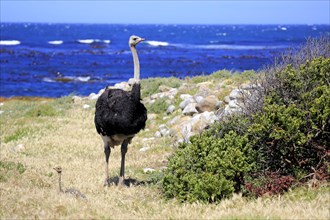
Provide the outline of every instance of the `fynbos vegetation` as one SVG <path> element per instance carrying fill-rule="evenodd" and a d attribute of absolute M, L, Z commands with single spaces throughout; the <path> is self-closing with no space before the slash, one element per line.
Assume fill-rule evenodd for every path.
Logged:
<path fill-rule="evenodd" d="M 259 76 L 252 84 L 253 91 L 244 95 L 243 114 L 232 117 L 216 124 L 210 129 L 199 136 L 191 139 L 190 143 L 181 145 L 170 159 L 169 167 L 165 172 L 163 180 L 163 193 L 169 198 L 175 197 L 182 201 L 188 201 L 192 202 L 198 200 L 209 202 L 217 201 L 222 198 L 230 196 L 234 192 L 244 188 L 244 192 L 257 196 L 264 194 L 275 194 L 287 190 L 294 182 L 305 181 L 313 177 L 320 180 L 329 179 L 330 110 L 330 39 L 322 39 L 317 41 L 311 40 L 298 52 L 284 56 L 280 66 L 276 65 Z M 276 183 L 276 187 L 268 183 Z"/>

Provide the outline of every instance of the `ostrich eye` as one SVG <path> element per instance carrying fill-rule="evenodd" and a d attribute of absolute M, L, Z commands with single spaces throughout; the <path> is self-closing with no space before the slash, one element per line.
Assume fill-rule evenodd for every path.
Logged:
<path fill-rule="evenodd" d="M 133 38 L 134 42 L 135 41 L 139 38 L 134 37 L 136 38 Z"/>

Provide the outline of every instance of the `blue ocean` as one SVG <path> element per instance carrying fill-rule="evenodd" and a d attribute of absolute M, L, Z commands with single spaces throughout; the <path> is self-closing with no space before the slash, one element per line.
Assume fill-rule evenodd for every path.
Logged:
<path fill-rule="evenodd" d="M 224 69 L 236 71 L 253 70 L 259 70 L 274 62 L 275 57 L 279 56 L 289 48 L 297 48 L 310 37 L 330 36 L 330 25 L 324 25 L 135 25 L 113 24 L 52 24 L 30 23 L 1 23 L 0 34 L 0 47 L 1 80 L 0 97 L 23 96 L 60 97 L 72 94 L 85 96 L 98 91 L 106 86 L 133 78 L 133 60 L 128 44 L 129 35 L 137 35 L 147 40 L 137 46 L 141 69 L 141 78 L 158 77 L 177 77 L 182 78 L 200 75 L 206 75 L 218 70 Z"/>

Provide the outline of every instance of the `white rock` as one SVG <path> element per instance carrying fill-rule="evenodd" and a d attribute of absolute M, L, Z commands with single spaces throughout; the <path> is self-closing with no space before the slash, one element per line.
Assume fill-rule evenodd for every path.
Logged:
<path fill-rule="evenodd" d="M 240 99 L 242 94 L 242 90 L 240 89 L 234 89 L 234 91 L 233 89 L 229 95 L 229 97 L 231 100 L 236 99 Z"/>
<path fill-rule="evenodd" d="M 143 169 L 144 173 L 151 173 L 155 171 L 155 169 L 149 168 L 145 168 Z"/>
<path fill-rule="evenodd" d="M 151 138 L 143 138 L 142 141 L 144 142 L 148 141 L 152 141 L 156 139 L 153 137 L 149 137 Z"/>
<path fill-rule="evenodd" d="M 166 120 L 170 118 L 171 117 L 167 116 L 165 116 L 161 119 Z"/>
<path fill-rule="evenodd" d="M 188 97 L 188 98 L 182 101 L 179 105 L 179 106 L 182 110 L 186 108 L 190 103 L 195 103 L 196 105 L 195 99 L 194 101 L 193 97 Z"/>
<path fill-rule="evenodd" d="M 181 117 L 180 116 L 176 116 L 168 122 L 167 123 L 168 126 L 172 126 L 173 125 L 179 120 L 180 120 Z"/>
<path fill-rule="evenodd" d="M 116 83 L 113 87 L 117 89 L 119 89 L 126 90 L 126 91 L 130 89 L 129 83 L 125 82 L 120 82 L 122 83 Z"/>
<path fill-rule="evenodd" d="M 182 113 L 185 115 L 187 115 L 191 116 L 199 112 L 196 110 L 196 103 L 189 103 L 184 109 Z"/>
<path fill-rule="evenodd" d="M 191 129 L 192 131 L 192 127 L 191 123 L 187 123 L 183 125 L 181 131 L 182 136 L 183 140 L 183 142 L 188 143 L 192 134 Z"/>
<path fill-rule="evenodd" d="M 161 135 L 161 136 L 165 137 L 170 135 L 170 130 L 166 127 L 162 127 L 162 129 L 161 127 L 159 131 Z"/>
<path fill-rule="evenodd" d="M 166 113 L 166 114 L 170 114 L 174 112 L 175 110 L 175 106 L 174 105 L 171 105 L 167 108 Z"/>
<path fill-rule="evenodd" d="M 152 114 L 148 114 L 148 118 L 149 120 L 153 120 L 157 118 L 157 114 L 156 114 L 150 113 Z"/>
<path fill-rule="evenodd" d="M 158 89 L 159 89 L 159 91 L 163 93 L 166 92 L 170 91 L 172 88 L 167 86 L 161 85 L 160 85 Z"/>
<path fill-rule="evenodd" d="M 154 136 L 156 137 L 154 138 L 160 138 L 162 136 L 160 132 L 161 131 L 156 131 Z"/>
<path fill-rule="evenodd" d="M 90 105 L 86 104 L 85 105 L 84 103 L 83 108 L 86 109 L 90 108 Z"/>
<path fill-rule="evenodd" d="M 0 106 L 3 106 L 5 104 L 1 102 L 0 101 Z"/>
<path fill-rule="evenodd" d="M 79 96 L 73 96 L 72 99 L 73 103 L 78 103 L 83 100 L 83 98 Z"/>
<path fill-rule="evenodd" d="M 103 94 L 102 93 L 106 90 L 105 89 L 101 89 L 101 91 L 100 89 L 98 93 L 97 93 L 99 96 Z"/>
<path fill-rule="evenodd" d="M 215 114 L 214 112 L 204 112 L 199 115 L 201 115 L 201 119 L 202 118 L 209 124 L 211 124 L 218 120 L 218 118 Z"/>
<path fill-rule="evenodd" d="M 91 93 L 88 97 L 89 100 L 94 100 L 98 99 L 99 95 L 94 93 Z"/>
<path fill-rule="evenodd" d="M 230 100 L 229 105 L 230 108 L 239 108 L 239 106 L 237 100 Z"/>
<path fill-rule="evenodd" d="M 11 149 L 15 152 L 20 152 L 24 150 L 25 148 L 23 144 L 19 144 Z"/>
<path fill-rule="evenodd" d="M 227 105 L 229 103 L 231 99 L 230 100 L 229 96 L 225 96 L 224 101 Z"/>
<path fill-rule="evenodd" d="M 197 103 L 200 103 L 203 99 L 204 101 L 204 97 L 202 96 L 195 96 L 194 98 Z"/>
<path fill-rule="evenodd" d="M 171 90 L 170 88 L 169 94 L 173 96 L 173 97 L 177 95 L 178 91 L 178 89 L 176 88 L 172 88 Z"/>
<path fill-rule="evenodd" d="M 138 151 L 143 152 L 144 152 L 150 149 L 150 147 L 146 146 L 143 147 Z"/>
<path fill-rule="evenodd" d="M 181 94 L 180 97 L 181 100 L 186 100 L 184 99 L 192 98 L 192 96 L 188 94 Z"/>
<path fill-rule="evenodd" d="M 136 81 L 134 78 L 130 78 L 128 81 L 129 86 L 130 85 L 133 85 Z"/>

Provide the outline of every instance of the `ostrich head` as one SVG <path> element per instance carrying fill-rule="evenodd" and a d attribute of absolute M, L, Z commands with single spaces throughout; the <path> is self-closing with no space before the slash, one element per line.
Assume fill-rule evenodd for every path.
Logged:
<path fill-rule="evenodd" d="M 146 39 L 133 35 L 129 38 L 129 45 L 130 47 L 134 47 L 139 43 L 145 40 Z"/>
<path fill-rule="evenodd" d="M 62 172 L 62 168 L 59 166 L 53 168 L 56 172 L 60 174 Z"/>

